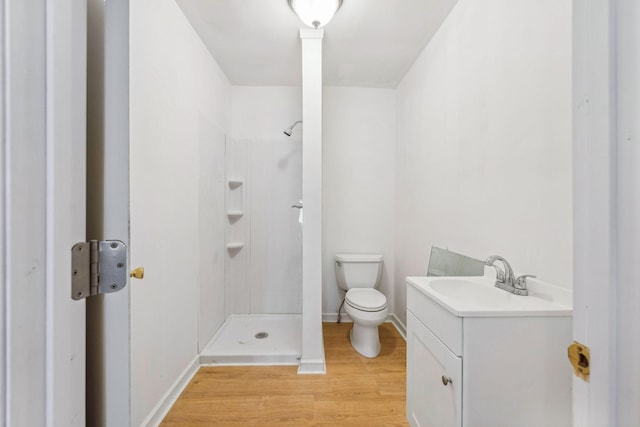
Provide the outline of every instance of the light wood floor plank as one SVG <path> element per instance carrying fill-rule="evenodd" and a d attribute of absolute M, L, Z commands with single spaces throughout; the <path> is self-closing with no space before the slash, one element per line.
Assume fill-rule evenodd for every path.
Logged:
<path fill-rule="evenodd" d="M 327 322 L 323 326 L 327 375 L 298 375 L 296 366 L 232 367 L 201 367 L 162 422 L 162 426 L 320 426 L 408 426 L 405 416 L 406 344 L 393 325 L 386 323 L 380 326 L 382 350 L 378 358 L 370 359 L 359 355 L 349 344 L 350 323 L 336 324 Z"/>

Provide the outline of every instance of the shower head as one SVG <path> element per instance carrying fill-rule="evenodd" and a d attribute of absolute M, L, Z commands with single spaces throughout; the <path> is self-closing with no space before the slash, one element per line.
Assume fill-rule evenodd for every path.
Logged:
<path fill-rule="evenodd" d="M 296 122 L 291 125 L 291 126 L 284 130 L 284 133 L 285 135 L 290 137 L 291 136 L 296 125 L 300 124 L 303 122 L 301 121 L 296 121 Z"/>

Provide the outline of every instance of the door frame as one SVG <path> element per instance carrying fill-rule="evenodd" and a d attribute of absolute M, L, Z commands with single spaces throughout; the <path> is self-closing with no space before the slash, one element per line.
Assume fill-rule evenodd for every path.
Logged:
<path fill-rule="evenodd" d="M 99 240 L 119 240 L 129 246 L 129 60 L 129 0 L 87 0 L 91 26 L 87 29 L 90 46 L 88 68 L 89 89 L 87 159 L 90 169 L 97 172 L 88 177 L 87 226 L 87 238 Z M 126 286 L 116 293 L 96 296 L 87 300 L 87 358 L 92 362 L 87 369 L 87 425 L 123 427 L 131 426 L 131 353 L 130 330 L 130 289 L 128 281 Z"/>
<path fill-rule="evenodd" d="M 637 118 L 640 113 L 639 86 L 640 58 L 637 29 L 640 24 L 640 8 L 635 0 L 573 0 L 573 7 L 573 194 L 574 241 L 573 248 L 574 306 L 573 329 L 574 339 L 588 346 L 591 355 L 589 383 L 573 377 L 573 425 L 583 427 L 611 425 L 638 425 L 640 417 L 636 407 L 640 394 L 640 363 L 636 356 L 640 348 L 640 339 L 630 326 L 640 323 L 640 291 L 637 286 L 640 273 L 637 257 L 640 247 L 640 230 L 637 219 L 640 215 L 640 173 L 636 170 L 640 160 L 640 152 L 633 144 L 640 133 Z"/>

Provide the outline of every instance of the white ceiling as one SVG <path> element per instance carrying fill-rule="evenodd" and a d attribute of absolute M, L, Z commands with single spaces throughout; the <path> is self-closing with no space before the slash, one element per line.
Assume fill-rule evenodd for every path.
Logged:
<path fill-rule="evenodd" d="M 333 20 L 326 26 L 323 47 L 324 85 L 395 88 L 458 0 L 345 0 Z M 280 85 L 301 85 L 301 46 L 298 29 L 304 26 L 288 6 L 287 0 L 176 0 L 191 23 L 233 85 L 279 86 Z"/>

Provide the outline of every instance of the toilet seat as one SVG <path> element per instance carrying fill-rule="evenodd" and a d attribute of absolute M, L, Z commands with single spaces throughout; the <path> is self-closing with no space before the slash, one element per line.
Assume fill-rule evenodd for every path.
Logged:
<path fill-rule="evenodd" d="M 375 312 L 384 310 L 387 306 L 387 301 L 385 295 L 375 289 L 367 288 L 354 288 L 347 291 L 345 299 L 347 304 L 356 309 L 367 312 Z"/>

